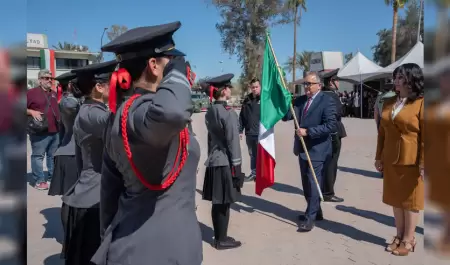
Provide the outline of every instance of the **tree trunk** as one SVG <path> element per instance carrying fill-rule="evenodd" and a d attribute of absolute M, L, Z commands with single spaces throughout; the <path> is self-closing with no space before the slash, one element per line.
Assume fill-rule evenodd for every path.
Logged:
<path fill-rule="evenodd" d="M 394 63 L 396 60 L 396 49 L 397 43 L 396 45 L 397 37 L 397 31 L 398 13 L 398 8 L 395 3 L 393 7 L 393 17 L 392 36 L 392 40 L 391 59 L 391 63 Z"/>
<path fill-rule="evenodd" d="M 292 68 L 293 66 L 292 73 L 292 83 L 294 83 L 296 79 L 296 65 L 297 67 L 296 60 L 296 48 L 297 30 L 297 20 L 298 6 L 295 7 L 294 22 L 294 40 L 293 55 L 293 59 Z"/>

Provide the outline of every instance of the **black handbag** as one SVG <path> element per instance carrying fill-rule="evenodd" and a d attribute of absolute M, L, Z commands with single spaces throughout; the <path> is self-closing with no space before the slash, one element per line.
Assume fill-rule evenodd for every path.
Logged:
<path fill-rule="evenodd" d="M 57 117 L 52 107 L 51 106 L 51 101 L 50 101 L 48 96 L 45 96 L 47 101 L 47 104 L 43 114 L 41 115 L 42 119 L 41 121 L 35 119 L 31 116 L 28 116 L 27 126 L 27 130 L 29 134 L 38 134 L 49 131 L 48 130 L 48 120 L 46 114 L 49 108 L 51 109 L 55 118 Z"/>

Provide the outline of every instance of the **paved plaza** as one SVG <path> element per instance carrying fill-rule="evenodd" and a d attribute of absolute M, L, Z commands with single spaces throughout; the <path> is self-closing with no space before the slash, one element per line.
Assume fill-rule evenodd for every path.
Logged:
<path fill-rule="evenodd" d="M 376 144 L 376 132 L 374 120 L 344 119 L 348 135 L 343 141 L 336 188 L 337 195 L 345 198 L 345 203 L 323 203 L 325 221 L 315 223 L 317 227 L 310 233 L 298 233 L 296 221 L 298 214 L 305 210 L 306 204 L 302 194 L 297 158 L 292 154 L 293 132 L 293 122 L 277 124 L 275 129 L 276 141 L 276 183 L 272 188 L 265 190 L 261 198 L 254 193 L 254 183 L 246 183 L 243 190 L 242 202 L 235 204 L 232 208 L 229 235 L 243 241 L 243 247 L 233 250 L 217 251 L 210 246 L 213 235 L 209 202 L 203 201 L 197 192 L 197 214 L 203 234 L 203 253 L 205 265 L 331 265 L 395 265 L 400 264 L 415 265 L 424 264 L 423 236 L 424 226 L 422 221 L 417 230 L 418 248 L 408 257 L 396 257 L 384 251 L 385 242 L 396 234 L 391 209 L 381 202 L 382 190 L 382 180 L 373 167 Z M 60 221 L 60 197 L 49 197 L 45 191 L 40 191 L 28 186 L 28 265 L 62 265 L 59 255 L 63 236 Z M 202 190 L 204 168 L 203 163 L 206 157 L 206 131 L 204 123 L 204 114 L 193 114 L 193 127 L 202 150 L 202 156 L 197 177 L 197 191 Z M 249 172 L 249 159 L 245 141 L 241 141 L 245 173 Z M 433 259 L 434 265 L 440 263 Z"/>

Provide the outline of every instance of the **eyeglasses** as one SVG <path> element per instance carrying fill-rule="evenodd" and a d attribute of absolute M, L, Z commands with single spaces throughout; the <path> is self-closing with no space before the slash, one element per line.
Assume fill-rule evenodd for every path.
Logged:
<path fill-rule="evenodd" d="M 305 87 L 309 87 L 315 84 L 320 84 L 316 82 L 303 82 L 303 84 Z"/>
<path fill-rule="evenodd" d="M 48 81 L 54 79 L 51 77 L 42 77 L 39 79 L 42 79 Z"/>

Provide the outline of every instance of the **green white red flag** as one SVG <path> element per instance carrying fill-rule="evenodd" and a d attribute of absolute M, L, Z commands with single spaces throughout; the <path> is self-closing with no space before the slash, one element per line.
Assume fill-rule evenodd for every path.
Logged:
<path fill-rule="evenodd" d="M 291 102 L 291 94 L 284 86 L 282 71 L 277 62 L 271 43 L 269 34 L 267 34 L 262 71 L 260 105 L 261 114 L 259 131 L 256 176 L 256 180 L 255 191 L 260 197 L 264 189 L 273 185 L 275 181 L 274 175 L 274 171 L 276 163 L 275 156 L 275 141 L 274 128 L 275 124 L 283 118 L 285 114 L 289 111 Z"/>

